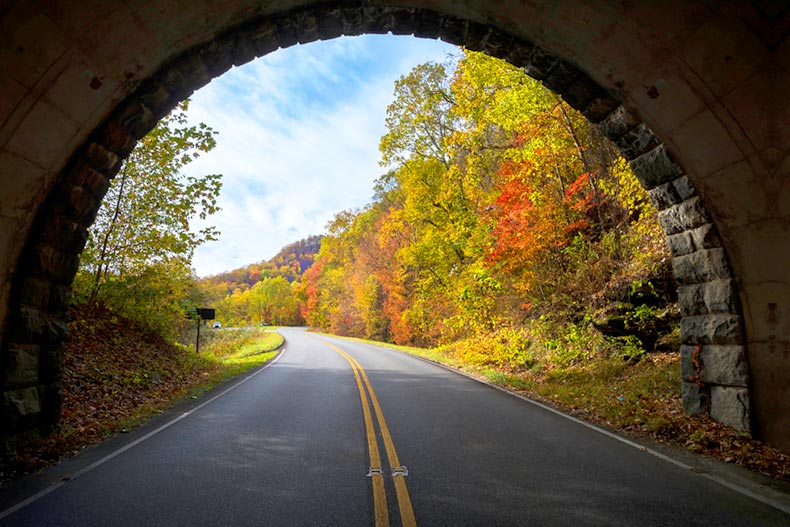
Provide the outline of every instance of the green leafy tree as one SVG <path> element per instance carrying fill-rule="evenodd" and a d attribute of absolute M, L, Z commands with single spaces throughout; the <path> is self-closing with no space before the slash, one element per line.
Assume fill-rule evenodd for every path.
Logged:
<path fill-rule="evenodd" d="M 188 296 L 187 290 L 192 279 L 190 265 L 195 248 L 209 240 L 216 240 L 218 233 L 214 226 L 195 231 L 190 230 L 190 221 L 197 218 L 204 219 L 218 210 L 217 197 L 221 187 L 221 175 L 188 176 L 181 173 L 184 167 L 202 154 L 214 149 L 216 132 L 203 123 L 191 126 L 187 124 L 188 102 L 183 102 L 142 139 L 123 165 L 111 185 L 90 231 L 89 241 L 81 257 L 81 266 L 75 281 L 74 291 L 77 298 L 95 303 L 101 301 L 110 302 L 117 308 L 139 317 L 145 312 L 157 313 L 157 308 L 168 305 L 167 310 L 174 313 L 184 307 L 178 305 Z M 141 295 L 134 294 L 149 286 L 159 294 Z M 133 300 L 139 296 L 148 300 L 137 302 Z"/>

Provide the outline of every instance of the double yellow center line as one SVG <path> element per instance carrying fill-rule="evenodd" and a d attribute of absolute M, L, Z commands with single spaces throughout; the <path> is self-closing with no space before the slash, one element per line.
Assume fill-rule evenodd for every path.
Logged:
<path fill-rule="evenodd" d="M 416 522 L 405 480 L 408 471 L 400 463 L 384 416 L 374 390 L 364 370 L 356 359 L 335 345 L 322 341 L 347 360 L 351 366 L 355 377 L 362 405 L 370 462 L 370 469 L 367 475 L 372 478 L 376 527 L 389 527 L 389 516 L 378 442 L 370 409 L 371 403 L 375 413 L 382 439 L 396 492 L 402 525 L 406 527 L 416 527 Z"/>

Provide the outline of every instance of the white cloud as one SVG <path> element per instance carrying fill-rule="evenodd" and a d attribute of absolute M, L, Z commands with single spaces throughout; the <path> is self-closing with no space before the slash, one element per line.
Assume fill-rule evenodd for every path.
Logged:
<path fill-rule="evenodd" d="M 278 51 L 241 68 L 236 67 L 195 94 L 190 107 L 190 120 L 205 122 L 219 132 L 217 148 L 189 165 L 189 174 L 223 173 L 222 210 L 209 220 L 222 231 L 221 239 L 198 248 L 193 263 L 198 275 L 205 276 L 271 258 L 282 246 L 313 234 L 322 234 L 326 223 L 340 210 L 364 206 L 371 199 L 373 182 L 380 174 L 378 143 L 384 132 L 385 107 L 391 102 L 395 80 L 415 66 L 428 60 L 441 61 L 456 48 L 440 42 L 405 37 L 363 36 L 314 43 Z"/>

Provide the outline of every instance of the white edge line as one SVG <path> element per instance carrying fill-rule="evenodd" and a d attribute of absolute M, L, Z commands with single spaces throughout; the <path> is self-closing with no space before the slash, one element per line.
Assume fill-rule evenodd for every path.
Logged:
<path fill-rule="evenodd" d="M 754 492 L 747 488 L 709 473 L 695 471 L 694 467 L 657 451 L 649 448 L 592 424 L 560 411 L 547 405 L 472 375 L 468 373 L 430 359 L 385 346 L 377 346 L 373 344 L 365 344 L 369 346 L 378 347 L 405 355 L 442 368 L 449 371 L 463 376 L 517 398 L 571 421 L 638 450 L 646 453 L 698 475 L 783 512 L 790 514 L 790 505 L 781 502 Z"/>
<path fill-rule="evenodd" d="M 283 345 L 278 355 L 266 363 L 259 369 L 216 395 L 176 417 L 152 431 L 124 446 L 67 477 L 68 479 L 60 481 L 44 489 L 0 513 L 0 519 L 5 518 L 40 499 L 68 483 L 68 482 L 76 479 L 161 432 L 240 386 L 256 376 L 279 360 L 285 351 L 287 345 Z"/>

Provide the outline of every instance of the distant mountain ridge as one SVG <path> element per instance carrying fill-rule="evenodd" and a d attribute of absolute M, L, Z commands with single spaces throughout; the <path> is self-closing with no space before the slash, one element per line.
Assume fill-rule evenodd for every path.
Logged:
<path fill-rule="evenodd" d="M 250 264 L 246 266 L 207 277 L 200 281 L 205 284 L 220 285 L 226 285 L 229 292 L 238 289 L 245 290 L 251 287 L 256 283 L 267 278 L 273 278 L 281 276 L 291 282 L 299 280 L 304 272 L 313 264 L 316 255 L 320 249 L 322 236 L 316 235 L 285 245 L 271 260 Z"/>

